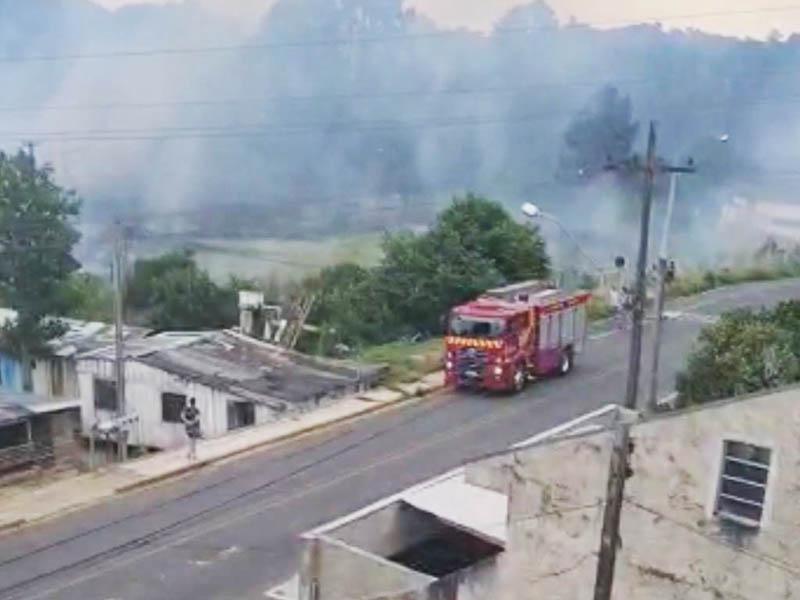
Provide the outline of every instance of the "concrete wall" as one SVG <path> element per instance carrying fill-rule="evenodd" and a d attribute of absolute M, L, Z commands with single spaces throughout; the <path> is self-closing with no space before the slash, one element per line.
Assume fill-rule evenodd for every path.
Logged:
<path fill-rule="evenodd" d="M 161 395 L 166 392 L 186 395 L 188 399 L 194 397 L 201 414 L 201 429 L 205 437 L 215 437 L 228 433 L 228 401 L 242 401 L 242 399 L 225 392 L 186 380 L 135 361 L 126 361 L 126 399 L 129 411 L 135 411 L 140 417 L 140 427 L 132 432 L 131 443 L 164 449 L 180 447 L 186 444 L 186 437 L 183 425 L 178 423 L 167 423 L 162 420 L 162 408 Z M 82 414 L 82 431 L 87 435 L 96 421 L 113 418 L 112 412 L 94 409 L 94 378 L 114 380 L 114 365 L 112 361 L 92 359 L 81 359 L 78 364 L 78 374 Z M 256 405 L 256 423 L 261 424 L 274 420 L 275 415 L 268 407 Z"/>
<path fill-rule="evenodd" d="M 326 538 L 314 538 L 306 541 L 303 560 L 305 568 L 301 569 L 300 588 L 300 600 L 349 600 L 398 599 L 415 598 L 407 594 L 426 589 L 435 579 L 408 569 L 347 545 L 339 541 Z M 318 587 L 318 596 L 315 598 L 312 592 L 312 580 Z"/>
<path fill-rule="evenodd" d="M 399 501 L 378 511 L 344 525 L 332 531 L 328 535 L 349 545 L 380 557 L 389 557 L 441 531 L 444 527 L 437 519 Z"/>
<path fill-rule="evenodd" d="M 703 600 L 720 598 L 772 600 L 800 597 L 800 390 L 791 390 L 760 398 L 748 399 L 651 421 L 634 427 L 633 475 L 628 481 L 621 527 L 622 547 L 618 557 L 614 598 L 625 600 L 634 598 Z M 574 599 L 590 597 L 594 581 L 611 440 L 608 432 L 524 450 L 498 466 L 511 483 L 508 550 L 498 558 L 497 578 L 484 597 L 502 600 Z M 713 515 L 721 462 L 722 445 L 725 438 L 769 446 L 773 451 L 764 524 L 750 535 L 721 521 Z"/>

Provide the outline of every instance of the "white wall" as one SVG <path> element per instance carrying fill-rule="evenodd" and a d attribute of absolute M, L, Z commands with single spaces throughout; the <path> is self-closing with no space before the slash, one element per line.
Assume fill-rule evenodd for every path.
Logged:
<path fill-rule="evenodd" d="M 686 600 L 733 599 L 781 600 L 800 596 L 800 388 L 751 399 L 742 400 L 646 422 L 632 428 L 635 450 L 632 459 L 633 476 L 628 480 L 621 526 L 622 547 L 617 559 L 614 599 Z M 507 551 L 499 557 L 496 586 L 484 596 L 496 600 L 576 599 L 590 597 L 594 582 L 610 452 L 610 434 L 604 433 L 517 451 L 516 460 L 492 461 L 487 466 L 504 470 L 511 488 L 509 514 L 509 540 Z M 712 514 L 720 472 L 722 444 L 726 438 L 767 446 L 773 449 L 765 523 L 753 533 L 732 530 Z M 499 478 L 473 473 L 474 478 L 496 486 L 503 485 Z"/>
<path fill-rule="evenodd" d="M 188 398 L 194 397 L 201 416 L 201 429 L 205 437 L 215 437 L 228 433 L 228 418 L 227 411 L 228 401 L 241 401 L 242 399 L 227 393 L 185 380 L 132 360 L 126 362 L 126 399 L 128 411 L 139 414 L 141 438 L 135 430 L 131 437 L 131 444 L 140 444 L 163 449 L 177 448 L 186 444 L 184 425 L 163 422 L 161 396 L 165 392 L 183 394 Z M 108 411 L 97 411 L 94 406 L 94 378 L 114 380 L 114 363 L 107 360 L 83 359 L 78 362 L 78 368 L 83 432 L 87 434 L 97 420 L 110 419 L 113 415 Z M 274 413 L 267 407 L 256 406 L 256 423 L 260 424 L 274 420 Z"/>
<path fill-rule="evenodd" d="M 41 397 L 56 399 L 74 399 L 80 396 L 76 362 L 74 358 L 69 358 L 53 357 L 55 358 L 35 359 L 32 372 L 33 392 Z M 53 387 L 53 362 L 59 362 L 63 371 L 63 388 L 61 393 L 57 394 Z"/>

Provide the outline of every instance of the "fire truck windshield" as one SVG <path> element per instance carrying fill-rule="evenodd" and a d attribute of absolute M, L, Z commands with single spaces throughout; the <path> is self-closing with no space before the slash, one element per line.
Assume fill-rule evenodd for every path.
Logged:
<path fill-rule="evenodd" d="M 485 319 L 455 315 L 451 318 L 450 325 L 450 331 L 451 335 L 466 337 L 493 338 L 501 336 L 505 330 L 505 322 L 500 319 Z"/>

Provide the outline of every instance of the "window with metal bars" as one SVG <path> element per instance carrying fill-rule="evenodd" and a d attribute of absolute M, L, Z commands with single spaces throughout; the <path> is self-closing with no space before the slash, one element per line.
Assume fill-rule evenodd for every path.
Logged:
<path fill-rule="evenodd" d="M 182 394 L 168 393 L 162 393 L 161 399 L 162 401 L 162 422 L 182 424 L 182 413 L 186 405 L 186 396 Z"/>
<path fill-rule="evenodd" d="M 735 441 L 725 441 L 723 449 L 722 470 L 718 489 L 715 514 L 720 518 L 748 527 L 757 528 L 762 524 L 771 460 L 771 449 Z"/>

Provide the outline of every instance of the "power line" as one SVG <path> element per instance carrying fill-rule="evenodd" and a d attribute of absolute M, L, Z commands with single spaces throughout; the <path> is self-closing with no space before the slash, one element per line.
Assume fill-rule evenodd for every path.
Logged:
<path fill-rule="evenodd" d="M 188 99 L 105 102 L 90 104 L 73 104 L 36 106 L 28 105 L 0 106 L 0 113 L 73 112 L 128 109 L 141 110 L 186 107 L 223 107 L 265 104 L 275 102 L 306 102 L 336 100 L 348 100 L 445 96 L 478 96 L 496 94 L 520 94 L 535 90 L 580 87 L 659 85 L 671 85 L 683 80 L 684 76 L 654 78 L 642 77 L 619 77 L 611 79 L 593 79 L 562 81 L 547 81 L 521 85 L 495 85 L 483 87 L 456 87 L 432 89 L 342 92 L 315 94 L 276 94 L 254 97 L 208 99 Z M 739 81 L 759 78 L 764 75 L 785 72 L 796 73 L 796 67 L 777 67 L 758 70 L 758 74 L 748 73 L 722 73 L 705 78 L 713 80 L 724 80 L 735 78 Z"/>
<path fill-rule="evenodd" d="M 310 40 L 289 40 L 250 44 L 213 45 L 179 48 L 157 48 L 133 50 L 103 51 L 82 53 L 0 57 L 0 63 L 16 63 L 49 62 L 166 56 L 174 56 L 239 52 L 297 48 L 325 48 L 333 46 L 350 46 L 354 44 L 385 44 L 408 41 L 462 38 L 466 35 L 478 36 L 478 33 L 466 33 L 462 30 L 446 30 L 378 36 L 344 37 Z M 492 36 L 525 35 L 543 32 L 558 32 L 568 30 L 580 30 L 593 31 L 604 28 L 637 25 L 658 24 L 665 22 L 763 14 L 773 14 L 800 11 L 800 4 L 747 9 L 712 11 L 656 16 L 640 19 L 619 19 L 589 24 L 571 23 L 563 25 L 531 27 L 512 27 L 493 30 Z"/>
<path fill-rule="evenodd" d="M 408 120 L 395 119 L 322 122 L 282 126 L 265 122 L 239 126 L 226 126 L 166 127 L 147 129 L 109 129 L 52 131 L 48 132 L 0 131 L 0 139 L 34 139 L 39 143 L 62 142 L 118 142 L 240 138 L 253 138 L 315 134 L 351 134 L 363 132 L 378 132 L 404 130 L 437 129 L 515 124 L 548 120 L 560 116 L 572 116 L 580 107 L 562 109 L 512 117 L 497 115 L 474 115 L 451 119 L 439 118 Z M 691 107 L 673 107 L 652 111 L 658 113 L 701 113 L 729 109 L 729 103 L 721 102 L 716 104 L 698 105 Z M 765 104 L 797 104 L 800 100 L 800 95 L 757 98 L 750 101 L 738 101 L 739 106 L 753 106 Z"/>

